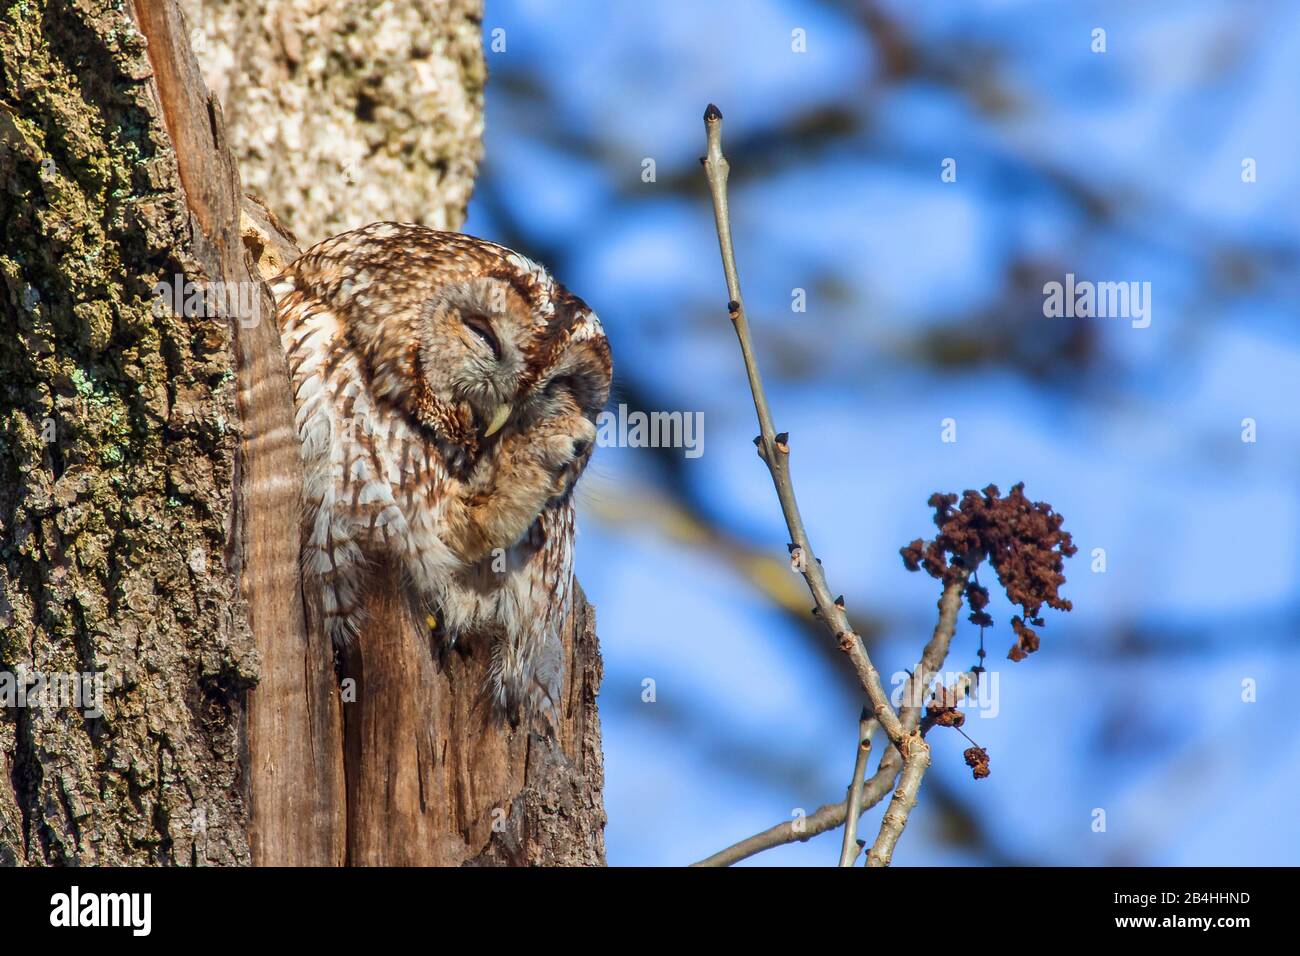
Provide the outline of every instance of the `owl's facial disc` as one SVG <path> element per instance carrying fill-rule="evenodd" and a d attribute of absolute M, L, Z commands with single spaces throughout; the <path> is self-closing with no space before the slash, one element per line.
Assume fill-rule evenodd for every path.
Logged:
<path fill-rule="evenodd" d="M 480 438 L 488 438 L 500 430 L 509 419 L 525 366 L 521 345 L 513 331 L 518 325 L 513 313 L 523 306 L 514 290 L 498 288 L 498 284 L 481 279 L 443 289 L 438 296 L 428 301 L 422 310 L 421 349 L 426 383 L 436 399 L 450 409 L 459 410 L 457 417 L 472 421 Z"/>

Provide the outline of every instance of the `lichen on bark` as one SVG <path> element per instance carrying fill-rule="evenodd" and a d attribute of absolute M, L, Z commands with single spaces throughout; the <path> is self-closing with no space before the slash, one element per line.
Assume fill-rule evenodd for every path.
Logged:
<path fill-rule="evenodd" d="M 248 858 L 239 772 L 239 698 L 256 677 L 256 654 L 224 564 L 236 437 L 228 319 L 159 307 L 155 286 L 203 278 L 190 254 L 192 232 L 171 147 L 150 88 L 146 46 L 126 6 L 113 0 L 20 0 L 0 12 L 0 518 L 0 674 L 104 674 L 103 716 L 91 717 L 72 707 L 30 706 L 0 710 L 0 863 L 236 863 Z"/>

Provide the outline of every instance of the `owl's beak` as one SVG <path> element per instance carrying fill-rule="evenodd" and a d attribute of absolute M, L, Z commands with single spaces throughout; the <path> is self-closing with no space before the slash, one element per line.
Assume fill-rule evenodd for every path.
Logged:
<path fill-rule="evenodd" d="M 497 407 L 484 433 L 484 437 L 490 437 L 501 429 L 508 419 L 512 410 L 512 406 L 506 402 Z"/>

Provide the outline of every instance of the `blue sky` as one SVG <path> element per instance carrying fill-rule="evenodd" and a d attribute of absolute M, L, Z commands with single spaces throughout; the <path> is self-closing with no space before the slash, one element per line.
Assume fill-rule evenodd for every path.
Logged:
<path fill-rule="evenodd" d="M 1004 661 L 1010 610 L 995 600 L 990 665 L 999 671 L 999 715 L 966 726 L 991 755 L 992 777 L 971 781 L 958 735 L 934 736 L 935 763 L 895 864 L 1293 864 L 1300 860 L 1300 744 L 1284 711 L 1300 660 L 1296 633 L 1300 384 L 1300 82 L 1300 12 L 1283 2 L 879 4 L 870 30 L 854 5 L 789 2 L 618 4 L 538 1 L 488 4 L 484 30 L 505 29 L 506 51 L 489 54 L 486 160 L 466 230 L 534 253 L 598 311 L 613 343 L 617 378 L 638 408 L 703 412 L 706 453 L 671 464 L 650 449 L 602 448 L 584 485 L 578 573 L 597 611 L 607 673 L 602 697 L 610 864 L 680 865 L 844 794 L 859 704 L 843 668 L 713 548 L 681 542 L 651 503 L 685 497 L 724 535 L 780 559 L 787 539 L 770 482 L 749 441 L 757 429 L 725 303 L 712 216 L 699 167 L 705 103 L 720 105 L 733 169 L 731 199 L 741 278 L 778 427 L 792 432 L 794 477 L 811 538 L 851 608 L 882 623 L 871 653 L 886 676 L 913 664 L 933 623 L 934 581 L 903 570 L 897 547 L 930 531 L 929 493 L 1017 482 L 1064 514 L 1081 552 L 1066 568 L 1073 614 L 1049 614 L 1041 651 L 1019 665 Z M 1151 282 L 1152 320 L 1045 318 L 1041 283 L 1069 272 L 1084 280 Z M 830 865 L 837 855 L 838 833 L 757 857 L 765 865 Z M 971 664 L 979 635 L 963 623 L 950 663 Z M 1106 573 L 1089 570 L 1093 548 L 1106 550 Z M 807 312 L 791 312 L 793 289 L 806 290 Z M 956 420 L 957 442 L 941 441 L 941 421 Z M 945 158 L 957 160 L 957 181 L 940 181 Z M 1242 182 L 1242 159 L 1255 160 L 1256 182 Z M 1094 28 L 1106 30 L 1106 52 L 1092 52 Z M 1256 441 L 1242 442 L 1244 418 L 1255 420 Z M 645 679 L 655 680 L 656 701 L 642 702 Z M 1106 811 L 1106 832 L 1092 831 L 1095 810 Z"/>

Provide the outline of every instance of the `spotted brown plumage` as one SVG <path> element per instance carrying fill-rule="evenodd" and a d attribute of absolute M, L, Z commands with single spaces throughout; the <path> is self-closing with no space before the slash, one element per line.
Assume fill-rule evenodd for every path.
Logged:
<path fill-rule="evenodd" d="M 482 638 L 492 644 L 491 697 L 507 713 L 554 698 L 558 690 L 558 630 L 567 613 L 572 589 L 573 489 L 593 451 L 596 415 L 607 400 L 611 371 L 609 346 L 597 316 L 537 264 L 499 244 L 408 224 L 378 223 L 327 240 L 308 250 L 273 281 L 282 338 L 288 355 L 305 471 L 304 564 L 320 588 L 327 628 L 337 643 L 365 639 L 366 568 L 382 555 L 398 560 L 410 598 L 438 621 L 447 641 Z"/>

